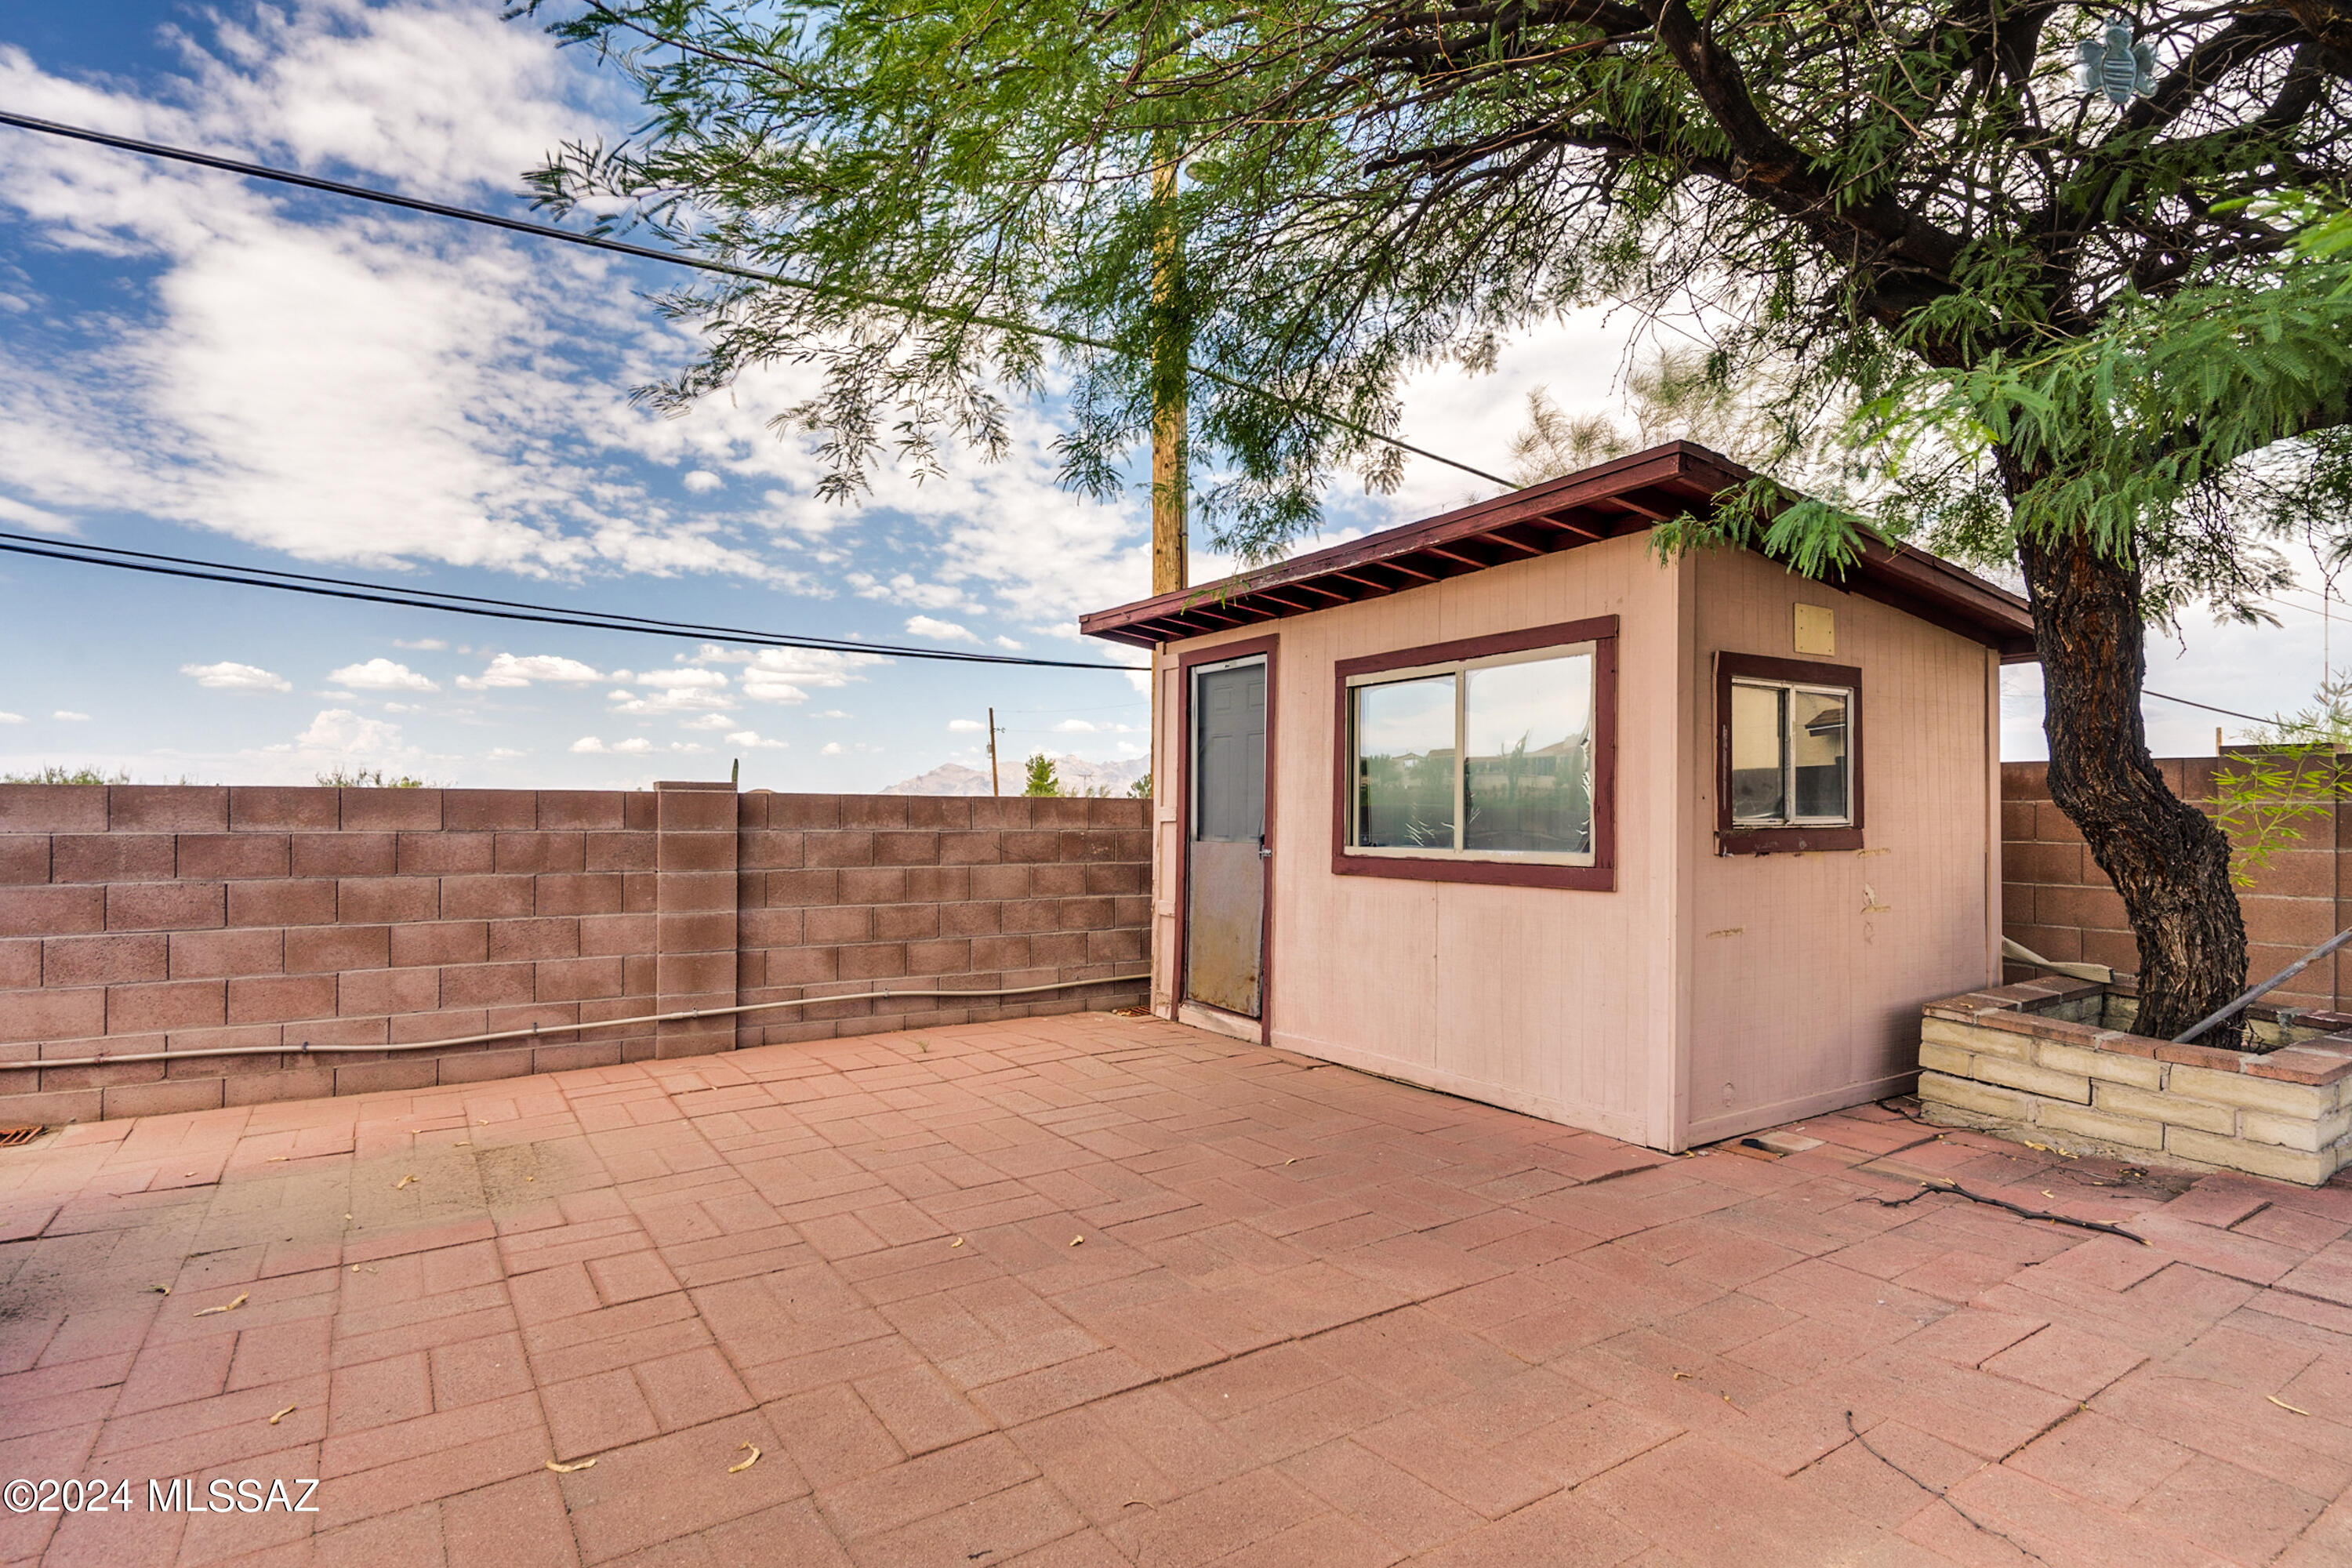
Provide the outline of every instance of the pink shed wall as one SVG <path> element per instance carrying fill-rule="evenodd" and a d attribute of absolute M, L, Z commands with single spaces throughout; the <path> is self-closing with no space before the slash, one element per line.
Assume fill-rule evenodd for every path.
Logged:
<path fill-rule="evenodd" d="M 1276 636 L 1266 1037 L 1278 1047 L 1662 1148 L 1676 1149 L 1890 1091 L 1916 1068 L 1916 1005 L 1996 975 L 1998 802 L 1993 655 L 1978 645 L 1892 609 L 1799 579 L 1753 554 L 1701 553 L 1664 564 L 1633 535 L 1457 577 L 1432 586 L 1179 643 L 1160 652 L 1156 777 L 1171 786 L 1178 776 L 1178 655 Z M 1619 617 L 1616 889 L 1605 892 L 1333 875 L 1334 664 L 1348 658 L 1612 614 Z M 1864 668 L 1868 827 L 1864 852 L 1756 858 L 1715 855 L 1713 658 L 1717 648 L 1792 657 L 1792 605 L 1801 598 L 1837 609 L 1838 662 Z M 1153 1005 L 1171 1015 L 1180 934 L 1178 803 L 1165 788 L 1154 806 Z M 1861 914 L 1865 883 L 1886 909 Z"/>
<path fill-rule="evenodd" d="M 1692 976 L 1686 1122 L 1676 1145 L 1702 1143 L 1905 1089 L 1917 1068 L 1919 1004 L 1999 979 L 1998 656 L 1977 643 L 1895 609 L 1796 575 L 1749 552 L 1711 552 L 1696 556 L 1691 750 L 1699 761 L 1691 782 L 1693 893 L 1683 921 Z M 1764 857 L 1715 855 L 1714 662 L 1717 651 L 1795 658 L 1793 606 L 1802 602 L 1833 610 L 1836 653 L 1822 659 L 1862 670 L 1861 725 L 1865 806 L 1864 849 Z"/>
<path fill-rule="evenodd" d="M 1185 654 L 1272 633 L 1280 638 L 1274 679 L 1274 876 L 1269 919 L 1268 1023 L 1273 1045 L 1650 1144 L 1664 1142 L 1673 1129 L 1671 1063 L 1683 1002 L 1672 944 L 1636 936 L 1673 929 L 1686 725 L 1678 722 L 1679 611 L 1688 568 L 1659 564 L 1638 536 L 1483 571 L 1412 591 L 1184 643 Z M 1468 637 L 1613 615 L 1619 617 L 1618 884 L 1612 893 L 1336 876 L 1330 870 L 1334 774 L 1334 666 L 1338 660 Z M 1163 795 L 1155 812 L 1155 1002 L 1165 1007 L 1176 960 L 1175 858 L 1179 828 L 1173 800 Z M 1176 779 L 1176 659 L 1161 654 L 1158 778 Z"/>

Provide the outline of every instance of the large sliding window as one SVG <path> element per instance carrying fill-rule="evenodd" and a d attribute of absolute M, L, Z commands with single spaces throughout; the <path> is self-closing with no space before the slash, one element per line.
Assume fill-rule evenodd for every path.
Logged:
<path fill-rule="evenodd" d="M 1606 868 L 1601 850 L 1603 735 L 1606 682 L 1613 681 L 1614 623 L 1546 628 L 1549 633 L 1606 632 L 1551 641 L 1539 631 L 1440 646 L 1344 664 L 1339 676 L 1343 782 L 1337 868 L 1344 872 L 1475 880 L 1521 880 L 1569 886 L 1606 886 L 1606 879 L 1542 873 Z"/>

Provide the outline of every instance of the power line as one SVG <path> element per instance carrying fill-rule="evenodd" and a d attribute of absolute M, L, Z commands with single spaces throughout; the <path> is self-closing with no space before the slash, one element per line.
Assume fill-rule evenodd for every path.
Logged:
<path fill-rule="evenodd" d="M 2272 724 L 2277 721 L 2275 716 L 2263 717 L 2241 712 L 2142 688 L 2142 695 L 2226 716 L 2238 718 L 2263 724 Z"/>
<path fill-rule="evenodd" d="M 551 226 L 423 199 L 0 110 L 0 124 L 145 155 L 547 239 L 900 311 L 914 316 L 987 327 L 1129 357 L 1138 357 L 1141 351 L 1087 335 L 985 312 L 943 309 L 919 300 L 872 293 L 572 231 Z M 1519 488 L 1510 480 L 1267 389 L 1200 365 L 1187 365 L 1191 374 L 1226 388 L 1263 399 L 1364 438 L 1454 468 L 1509 489 Z"/>
<path fill-rule="evenodd" d="M 242 567 L 227 563 L 36 539 L 0 532 L 0 552 L 139 573 L 481 617 L 698 641 L 721 640 L 758 646 L 957 663 L 1078 669 L 1127 674 L 1132 667 L 872 643 L 677 622 L 419 590 L 407 590 L 365 582 Z"/>

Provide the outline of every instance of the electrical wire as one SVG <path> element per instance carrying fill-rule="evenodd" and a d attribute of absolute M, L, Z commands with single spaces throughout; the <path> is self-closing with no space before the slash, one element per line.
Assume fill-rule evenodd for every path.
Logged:
<path fill-rule="evenodd" d="M 722 640 L 756 646 L 957 663 L 1131 673 L 1129 666 L 880 644 L 679 622 L 457 595 L 179 557 L 0 533 L 0 552 L 146 574 L 474 616 L 698 641 Z"/>
<path fill-rule="evenodd" d="M 477 224 L 630 257 L 899 311 L 912 316 L 986 327 L 1132 358 L 1142 351 L 1101 339 L 975 310 L 946 310 L 924 302 L 818 282 L 448 205 L 0 110 L 0 123 L 32 132 L 458 221 Z M 1192 375 L 1294 411 L 1353 435 L 1464 471 L 1508 489 L 1520 488 L 1510 480 L 1270 390 L 1200 365 L 1187 365 Z"/>
<path fill-rule="evenodd" d="M 2261 717 L 2181 698 L 2143 688 L 2143 695 L 2225 716 L 2238 718 L 2263 724 L 2276 723 L 2276 717 Z"/>

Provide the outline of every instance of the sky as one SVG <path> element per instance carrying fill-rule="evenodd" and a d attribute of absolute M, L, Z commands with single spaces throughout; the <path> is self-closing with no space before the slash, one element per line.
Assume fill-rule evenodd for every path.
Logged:
<path fill-rule="evenodd" d="M 923 485 L 889 471 L 855 505 L 816 500 L 820 467 L 806 441 L 767 426 L 804 392 L 789 372 L 760 373 L 677 418 L 639 407 L 630 392 L 691 359 L 696 342 L 648 301 L 676 278 L 656 266 L 0 129 L 0 530 L 441 590 L 857 640 L 1132 663 L 1132 654 L 1076 637 L 1076 616 L 1149 592 L 1148 489 L 1100 504 L 1054 485 L 1052 406 L 1024 409 L 1013 455 L 993 464 L 959 454 Z M 1147 700 L 1128 673 L 973 667 L 524 626 L 0 556 L 0 772 L 88 764 L 147 782 L 307 783 L 331 769 L 378 769 L 466 787 L 638 787 L 658 778 L 722 777 L 739 759 L 745 788 L 869 791 L 949 762 L 985 766 L 985 712 L 994 707 L 1009 756 L 1038 750 L 1111 762 L 1146 754 Z M 617 136 L 633 122 L 622 85 L 493 0 L 293 0 L 276 5 L 115 0 L 0 10 L 0 100 L 22 112 L 522 216 L 521 174 L 563 141 Z M 1550 324 L 1507 346 L 1491 374 L 1432 370 L 1405 388 L 1403 436 L 1496 472 L 1537 384 L 1570 410 L 1614 406 L 1630 322 L 1595 311 Z M 2305 701 L 2333 637 L 2314 589 L 2279 605 L 2279 627 L 2216 627 L 2199 615 L 2148 647 L 2151 689 L 2258 715 Z M 1485 497 L 1496 488 L 1415 458 L 1399 492 L 1372 498 L 1341 475 L 1316 546 Z M 2216 715 L 2152 699 L 2147 706 L 2157 754 L 2210 754 Z M 2004 677 L 2003 754 L 2042 756 L 2038 670 Z M 1196 583 L 1229 564 L 1196 554 Z"/>

